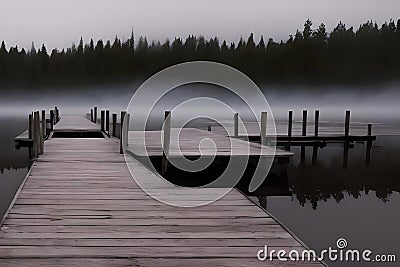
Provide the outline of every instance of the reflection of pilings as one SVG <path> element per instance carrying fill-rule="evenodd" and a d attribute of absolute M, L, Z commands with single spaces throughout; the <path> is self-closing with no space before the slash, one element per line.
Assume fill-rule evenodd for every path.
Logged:
<path fill-rule="evenodd" d="M 301 164 L 305 164 L 305 160 L 306 156 L 305 146 L 303 145 L 302 144 L 301 149 L 300 162 Z"/>
<path fill-rule="evenodd" d="M 348 165 L 348 161 L 349 151 L 350 144 L 349 142 L 345 142 L 344 145 L 343 161 L 343 169 L 347 169 Z"/>
<path fill-rule="evenodd" d="M 318 153 L 318 147 L 319 147 L 318 145 L 314 145 L 313 148 L 312 161 L 312 165 L 315 165 L 317 163 Z"/>
<path fill-rule="evenodd" d="M 372 141 L 368 141 L 367 143 L 366 160 L 366 165 L 368 166 L 370 165 L 371 155 L 372 145 Z M 370 123 L 368 124 L 368 128 L 367 132 L 368 136 L 372 136 L 372 124 Z"/>
<path fill-rule="evenodd" d="M 366 158 L 366 165 L 369 166 L 370 164 L 371 157 L 372 145 L 372 141 L 368 141 L 367 143 Z"/>

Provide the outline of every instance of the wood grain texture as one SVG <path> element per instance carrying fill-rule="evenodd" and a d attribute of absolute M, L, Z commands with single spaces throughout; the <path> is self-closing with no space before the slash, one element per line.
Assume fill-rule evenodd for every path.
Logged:
<path fill-rule="evenodd" d="M 146 194 L 132 178 L 125 162 L 124 156 L 119 153 L 119 141 L 113 138 L 99 139 L 68 139 L 58 138 L 45 141 L 45 153 L 33 165 L 28 178 L 6 218 L 0 232 L 0 266 L 316 266 L 321 264 L 312 262 L 258 262 L 256 252 L 267 245 L 274 249 L 303 251 L 304 247 L 270 215 L 254 204 L 238 191 L 233 189 L 221 199 L 212 204 L 195 208 L 175 207 L 161 203 Z M 188 192 L 175 187 L 171 196 L 171 185 L 162 183 L 152 185 L 150 181 L 161 178 L 133 159 L 133 175 L 149 181 L 157 196 L 171 197 L 184 197 Z M 83 118 L 73 117 L 63 117 L 59 123 L 55 126 L 55 130 L 98 130 L 98 126 Z M 191 203 L 201 202 L 220 189 L 208 189 L 195 196 Z M 242 148 L 242 141 L 234 140 L 234 145 Z M 186 140 L 191 144 L 197 140 Z M 134 140 L 130 139 L 130 145 L 134 144 Z"/>

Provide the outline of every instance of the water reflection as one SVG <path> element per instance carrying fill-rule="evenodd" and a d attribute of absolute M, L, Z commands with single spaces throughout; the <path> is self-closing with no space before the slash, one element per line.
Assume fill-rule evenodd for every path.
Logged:
<path fill-rule="evenodd" d="M 393 192 L 400 192 L 400 182 L 397 169 L 399 163 L 398 156 L 400 152 L 400 136 L 384 136 L 374 142 L 350 143 L 341 143 L 327 144 L 322 147 L 318 144 L 310 145 L 291 146 L 290 150 L 295 153 L 291 163 L 288 167 L 288 175 L 287 180 L 271 174 L 263 185 L 255 192 L 251 193 L 246 190 L 246 185 L 242 184 L 239 188 L 248 195 L 253 196 L 260 205 L 267 209 L 268 198 L 278 196 L 292 196 L 302 207 L 310 203 L 314 210 L 318 208 L 318 203 L 333 199 L 339 204 L 347 195 L 356 199 L 365 194 L 373 195 L 383 202 L 388 202 Z"/>
<path fill-rule="evenodd" d="M 2 127 L 0 133 L 0 143 L 1 147 L 0 152 L 0 218 L 5 213 L 15 193 L 26 174 L 30 163 L 27 149 L 16 150 L 14 146 L 14 137 L 26 129 L 27 122 L 24 118 L 6 117 L 0 117 L 0 124 Z"/>

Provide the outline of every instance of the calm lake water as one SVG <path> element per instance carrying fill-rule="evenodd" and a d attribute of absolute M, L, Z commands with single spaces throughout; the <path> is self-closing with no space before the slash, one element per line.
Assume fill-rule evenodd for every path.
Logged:
<path fill-rule="evenodd" d="M 301 163 L 301 147 L 291 147 L 291 151 L 295 153 L 288 168 L 288 180 L 280 181 L 250 196 L 252 200 L 265 208 L 309 247 L 318 251 L 331 247 L 335 248 L 337 239 L 344 238 L 348 241 L 349 248 L 360 249 L 371 249 L 374 253 L 395 254 L 400 261 L 400 232 L 398 228 L 400 224 L 400 176 L 399 172 L 400 154 L 400 135 L 381 135 L 372 145 L 369 164 L 367 164 L 367 146 L 363 143 L 355 143 L 348 151 L 348 161 L 344 162 L 344 144 L 334 143 L 318 149 L 318 157 L 313 159 L 313 147 L 305 147 L 305 161 Z M 1 149 L 0 154 L 0 216 L 5 213 L 19 185 L 27 173 L 29 163 L 27 149 L 16 150 L 14 146 L 14 137 L 27 128 L 27 120 L 18 113 L 13 114 L 12 108 L 0 120 L 1 129 L 0 134 Z M 65 100 L 56 103 L 63 112 L 63 103 L 68 106 L 68 113 L 81 114 L 88 111 L 86 107 L 92 106 L 102 100 L 95 99 L 78 108 L 70 104 L 65 104 Z M 386 105 L 384 112 L 390 112 L 391 119 L 383 115 L 387 113 L 375 114 L 372 120 L 376 122 L 398 124 L 392 111 L 396 110 L 393 105 Z M 365 266 L 365 263 L 327 263 L 331 266 Z M 344 114 L 344 109 L 350 106 L 339 104 L 336 114 Z M 281 111 L 281 118 L 286 117 L 287 106 L 274 108 Z M 367 117 L 360 108 L 357 114 L 361 119 Z M 386 263 L 381 266 L 398 266 L 398 264 Z M 305 106 L 311 108 L 316 106 L 310 103 Z M 326 105 L 327 109 L 335 110 L 332 106 Z M 32 107 L 23 107 L 28 111 Z M 372 263 L 367 266 L 376 266 Z M 324 109 L 320 108 L 323 115 Z M 318 98 L 323 102 L 323 98 Z M 368 110 L 367 106 L 363 109 Z"/>

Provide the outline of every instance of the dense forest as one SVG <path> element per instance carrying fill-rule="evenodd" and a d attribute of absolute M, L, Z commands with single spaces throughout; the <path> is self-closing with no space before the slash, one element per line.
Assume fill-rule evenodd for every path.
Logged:
<path fill-rule="evenodd" d="M 166 67 L 182 62 L 196 60 L 209 60 L 228 64 L 243 71 L 258 83 L 288 84 L 292 83 L 317 84 L 348 84 L 389 82 L 399 79 L 400 73 L 400 19 L 396 22 L 392 20 L 380 26 L 372 22 L 363 23 L 358 29 L 348 28 L 341 22 L 329 34 L 324 24 L 314 28 L 310 20 L 306 21 L 303 29 L 290 36 L 287 41 L 276 42 L 271 38 L 266 40 L 262 37 L 257 43 L 252 33 L 246 40 L 242 38 L 236 43 L 228 43 L 215 37 L 207 41 L 204 37 L 189 36 L 185 39 L 177 38 L 171 41 L 149 43 L 145 36 L 135 40 L 133 33 L 127 41 L 121 41 L 117 36 L 114 41 L 92 40 L 86 44 L 81 37 L 79 44 L 67 49 L 48 51 L 45 45 L 35 49 L 34 43 L 29 51 L 15 47 L 8 48 L 3 40 L 0 49 L 0 88 L 16 87 L 25 88 L 31 87 L 87 85 L 122 82 L 127 82 L 145 78 Z"/>

